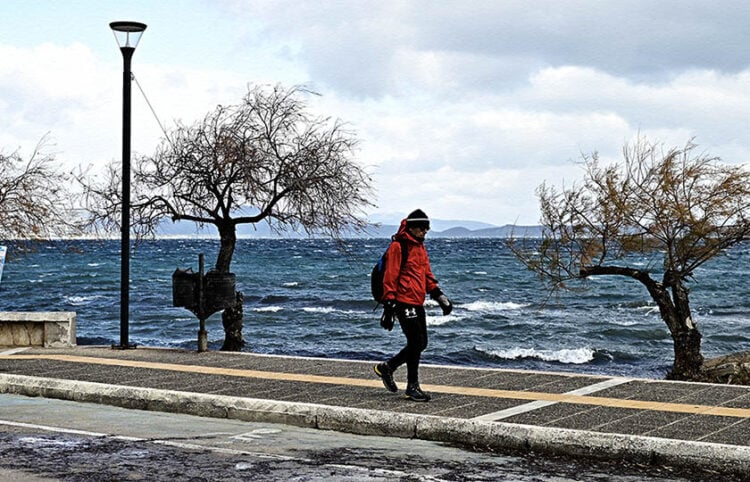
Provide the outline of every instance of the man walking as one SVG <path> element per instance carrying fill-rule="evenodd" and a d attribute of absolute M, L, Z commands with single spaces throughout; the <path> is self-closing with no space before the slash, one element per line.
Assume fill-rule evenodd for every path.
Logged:
<path fill-rule="evenodd" d="M 402 221 L 399 229 L 387 251 L 383 282 L 384 293 L 381 302 L 385 305 L 380 325 L 392 327 L 394 316 L 398 320 L 406 339 L 406 346 L 398 353 L 386 362 L 375 365 L 374 371 L 382 380 L 385 387 L 392 392 L 397 392 L 398 388 L 393 378 L 394 371 L 403 364 L 407 364 L 407 386 L 404 398 L 420 402 L 430 401 L 430 395 L 422 391 L 419 384 L 419 366 L 421 354 L 428 342 L 424 304 L 427 292 L 441 306 L 444 316 L 452 312 L 452 303 L 440 289 L 431 269 L 427 252 L 424 246 L 425 237 L 430 228 L 429 217 L 419 208 L 411 213 Z M 407 250 L 406 256 L 402 259 L 402 247 Z"/>

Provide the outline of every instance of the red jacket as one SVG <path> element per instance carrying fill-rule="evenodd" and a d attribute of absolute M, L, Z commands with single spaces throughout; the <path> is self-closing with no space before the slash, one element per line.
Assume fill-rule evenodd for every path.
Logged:
<path fill-rule="evenodd" d="M 421 305 L 425 303 L 426 294 L 438 287 L 438 283 L 431 270 L 428 254 L 422 242 L 415 239 L 406 229 L 406 219 L 403 219 L 393 242 L 392 242 L 387 250 L 386 265 L 383 281 L 384 294 L 383 301 L 393 300 L 410 305 Z M 402 270 L 401 240 L 405 240 L 408 246 L 408 256 Z"/>

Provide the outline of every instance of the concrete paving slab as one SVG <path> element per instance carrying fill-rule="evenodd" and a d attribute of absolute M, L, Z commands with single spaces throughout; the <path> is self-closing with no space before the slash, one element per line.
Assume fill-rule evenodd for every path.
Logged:
<path fill-rule="evenodd" d="M 725 444 L 735 444 L 737 440 L 744 438 L 750 438 L 750 420 L 739 420 L 728 426 L 722 428 L 702 438 L 701 441 L 710 443 Z"/>
<path fill-rule="evenodd" d="M 643 400 L 645 401 L 668 402 L 679 400 L 689 394 L 698 391 L 703 391 L 705 388 L 701 386 L 692 386 L 682 383 L 653 381 L 647 380 L 634 380 L 627 383 L 594 394 L 594 396 L 610 398 Z"/>

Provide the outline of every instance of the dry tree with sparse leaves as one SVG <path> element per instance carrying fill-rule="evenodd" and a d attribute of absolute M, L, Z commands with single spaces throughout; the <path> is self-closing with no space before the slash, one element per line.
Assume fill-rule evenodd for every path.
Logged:
<path fill-rule="evenodd" d="M 12 242 L 22 248 L 28 248 L 35 243 L 56 239 L 73 237 L 81 233 L 73 203 L 70 176 L 59 170 L 55 156 L 47 152 L 46 137 L 43 137 L 27 159 L 17 150 L 9 154 L 0 153 L 0 240 Z"/>
<path fill-rule="evenodd" d="M 595 276 L 612 275 L 634 279 L 644 287 L 657 306 L 662 320 L 666 323 L 674 343 L 674 361 L 668 379 L 699 380 L 704 378 L 700 328 L 691 313 L 688 286 L 697 268 L 749 237 L 750 175 L 743 167 L 723 165 L 719 159 L 699 151 L 692 140 L 684 146 L 667 149 L 662 145 L 639 138 L 623 147 L 623 162 L 604 165 L 596 153 L 582 156 L 585 175 L 581 184 L 560 191 L 544 183 L 537 190 L 541 208 L 543 232 L 542 239 L 532 243 L 519 239 L 509 239 L 509 245 L 520 260 L 554 287 L 564 287 L 573 281 Z M 636 255 L 649 255 L 651 263 L 645 267 L 634 262 Z"/>
<path fill-rule="evenodd" d="M 166 220 L 195 222 L 198 226 L 212 225 L 217 227 L 221 247 L 214 267 L 221 272 L 229 272 L 237 238 L 237 225 L 267 222 L 274 231 L 292 230 L 339 239 L 344 233 L 364 230 L 367 226 L 363 209 L 370 205 L 370 177 L 354 160 L 356 137 L 339 121 L 310 115 L 305 96 L 312 93 L 300 87 L 285 88 L 278 86 L 251 88 L 238 105 L 218 106 L 201 120 L 190 126 L 179 124 L 164 139 L 153 155 L 138 157 L 132 172 L 131 220 L 136 239 L 155 234 L 160 224 Z M 82 174 L 79 178 L 86 194 L 89 226 L 109 232 L 118 230 L 121 210 L 120 173 L 117 166 L 111 165 L 103 183 L 97 184 Z M 244 344 L 242 333 L 242 295 L 238 292 L 236 304 L 221 313 L 226 335 L 222 350 L 239 351 Z"/>

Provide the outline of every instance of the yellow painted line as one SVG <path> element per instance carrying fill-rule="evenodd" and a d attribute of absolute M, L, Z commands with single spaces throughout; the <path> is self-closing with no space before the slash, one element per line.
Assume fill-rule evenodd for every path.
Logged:
<path fill-rule="evenodd" d="M 227 368 L 219 367 L 163 363 L 133 360 L 127 360 L 65 355 L 45 355 L 26 355 L 0 356 L 0 359 L 10 359 L 14 360 L 25 359 L 44 359 L 80 363 L 139 368 L 143 368 L 212 375 L 221 375 L 237 377 L 302 382 L 370 387 L 379 387 L 383 384 L 378 380 L 357 379 L 342 377 L 334 377 L 314 375 Z"/>
<path fill-rule="evenodd" d="M 692 414 L 750 418 L 750 409 L 636 400 L 540 392 L 503 390 L 497 389 L 423 384 L 422 388 L 430 392 L 482 397 L 537 401 L 544 401 L 630 409 L 659 411 Z M 173 371 L 180 372 L 298 382 L 367 387 L 382 387 L 381 381 L 376 379 L 364 379 L 241 369 L 194 365 L 175 364 L 141 361 L 66 355 L 18 355 L 0 356 L 0 359 L 13 360 L 43 359 L 68 362 Z"/>

